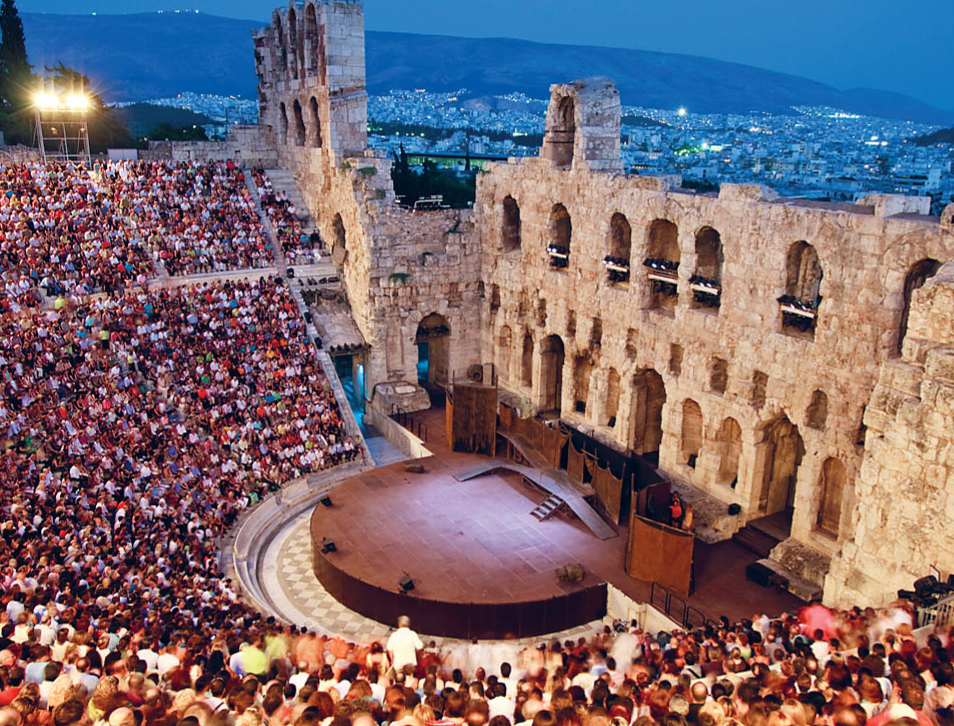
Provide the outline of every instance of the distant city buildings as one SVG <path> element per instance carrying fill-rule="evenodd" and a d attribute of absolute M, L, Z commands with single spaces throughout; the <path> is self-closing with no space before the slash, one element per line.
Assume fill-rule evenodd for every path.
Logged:
<path fill-rule="evenodd" d="M 786 196 L 852 201 L 869 191 L 933 196 L 935 211 L 954 198 L 954 146 L 947 144 L 920 147 L 907 139 L 936 131 L 936 126 L 857 115 L 826 107 L 796 107 L 790 115 L 750 114 L 696 114 L 686 109 L 665 110 L 636 107 L 623 107 L 622 156 L 627 172 L 648 175 L 681 174 L 686 184 L 707 192 L 724 182 L 764 183 Z M 395 156 L 400 152 L 484 156 L 536 156 L 544 126 L 547 101 L 517 93 L 491 97 L 473 97 L 465 88 L 453 93 L 432 93 L 420 90 L 398 90 L 369 98 L 369 145 Z M 153 99 L 148 103 L 185 108 L 206 114 L 218 123 L 206 131 L 212 136 L 224 135 L 225 125 L 257 123 L 257 100 L 185 92 L 173 98 Z"/>

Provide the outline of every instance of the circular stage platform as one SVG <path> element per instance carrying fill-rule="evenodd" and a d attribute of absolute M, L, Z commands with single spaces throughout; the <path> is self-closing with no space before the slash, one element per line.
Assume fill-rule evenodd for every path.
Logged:
<path fill-rule="evenodd" d="M 312 515 L 311 532 L 315 574 L 323 586 L 344 605 L 379 622 L 393 623 L 400 614 L 408 614 L 419 629 L 437 635 L 460 638 L 495 638 L 524 637 L 564 630 L 602 618 L 606 611 L 606 581 L 621 577 L 625 535 L 601 543 L 581 523 L 562 512 L 540 522 L 529 514 L 547 495 L 523 483 L 517 474 L 490 474 L 460 483 L 452 475 L 485 458 L 455 455 L 450 463 L 434 457 L 422 461 L 425 473 L 407 473 L 401 464 L 381 468 L 346 481 L 331 492 L 332 507 L 318 506 Z M 555 570 L 570 563 L 583 563 L 585 574 L 582 583 L 559 583 Z M 403 595 L 399 583 L 405 574 L 413 580 L 414 590 Z M 322 553 L 323 539 L 333 539 L 337 551 Z"/>

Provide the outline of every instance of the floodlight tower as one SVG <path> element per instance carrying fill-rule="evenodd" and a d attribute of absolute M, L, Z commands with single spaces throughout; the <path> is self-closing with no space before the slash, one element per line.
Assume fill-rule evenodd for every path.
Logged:
<path fill-rule="evenodd" d="M 90 151 L 88 135 L 88 113 L 91 101 L 87 95 L 73 93 L 62 95 L 46 92 L 38 92 L 34 98 L 37 144 L 44 161 L 63 161 L 90 165 Z"/>

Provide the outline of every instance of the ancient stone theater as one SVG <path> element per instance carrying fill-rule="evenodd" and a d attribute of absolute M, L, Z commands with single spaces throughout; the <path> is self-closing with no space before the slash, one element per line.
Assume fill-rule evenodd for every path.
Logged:
<path fill-rule="evenodd" d="M 478 175 L 473 209 L 412 210 L 396 203 L 389 157 L 368 148 L 362 4 L 308 0 L 275 10 L 270 24 L 253 35 L 261 125 L 236 129 L 222 148 L 177 147 L 176 154 L 218 153 L 291 173 L 339 272 L 346 293 L 347 321 L 362 344 L 350 349 L 367 406 L 381 416 L 429 407 L 428 385 L 469 381 L 490 367 L 499 399 L 519 414 L 554 421 L 621 457 L 637 457 L 696 505 L 699 538 L 727 539 L 753 521 L 775 516 L 785 530 L 768 559 L 831 603 L 883 604 L 935 567 L 944 576 L 954 571 L 954 258 L 954 205 L 932 218 L 926 198 L 872 194 L 852 204 L 786 199 L 765 186 L 725 184 L 714 194 L 694 193 L 675 176 L 647 177 L 624 173 L 620 157 L 621 98 L 610 78 L 554 79 L 540 156 L 491 164 Z M 422 346 L 427 350 L 427 375 L 418 376 Z"/>

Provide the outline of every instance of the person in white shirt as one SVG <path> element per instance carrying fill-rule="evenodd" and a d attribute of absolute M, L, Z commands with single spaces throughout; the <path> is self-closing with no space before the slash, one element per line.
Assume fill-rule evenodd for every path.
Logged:
<path fill-rule="evenodd" d="M 399 672 L 406 665 L 417 666 L 417 652 L 422 650 L 424 646 L 417 633 L 410 629 L 410 618 L 406 616 L 400 616 L 397 621 L 398 629 L 390 635 L 386 645 L 387 651 L 394 671 Z"/>

